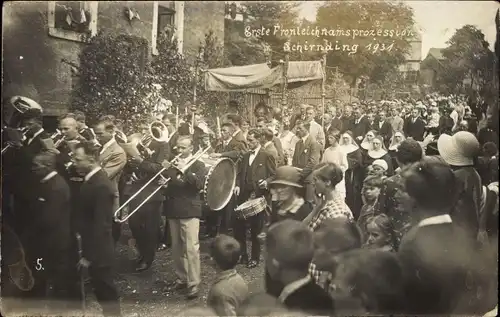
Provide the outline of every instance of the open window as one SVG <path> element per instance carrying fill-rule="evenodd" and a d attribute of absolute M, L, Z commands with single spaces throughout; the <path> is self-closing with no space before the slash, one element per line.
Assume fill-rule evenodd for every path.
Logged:
<path fill-rule="evenodd" d="M 152 31 L 152 52 L 154 55 L 158 54 L 157 47 L 157 40 L 164 37 L 172 41 L 176 38 L 178 45 L 179 53 L 182 53 L 183 41 L 184 8 L 184 1 L 154 1 Z"/>
<path fill-rule="evenodd" d="M 97 25 L 98 1 L 48 1 L 48 19 L 49 35 L 51 36 L 79 42 L 85 42 L 93 36 L 97 35 Z"/>

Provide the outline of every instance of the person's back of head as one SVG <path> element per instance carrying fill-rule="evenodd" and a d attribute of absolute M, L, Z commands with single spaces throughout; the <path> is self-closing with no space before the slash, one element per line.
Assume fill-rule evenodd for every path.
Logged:
<path fill-rule="evenodd" d="M 281 269 L 288 269 L 307 272 L 310 263 L 314 254 L 314 249 L 313 234 L 304 223 L 298 221 L 286 219 L 275 224 L 270 227 L 266 237 L 266 251 L 268 255 L 267 261 L 271 261 Z"/>
<path fill-rule="evenodd" d="M 363 238 L 362 233 L 360 229 L 354 221 L 341 217 L 342 218 L 326 219 L 314 233 L 314 238 L 315 250 L 313 262 L 318 270 L 333 272 L 335 260 L 334 257 L 337 255 L 350 250 L 362 248 Z"/>
<path fill-rule="evenodd" d="M 221 234 L 214 239 L 211 245 L 211 256 L 214 260 L 219 269 L 223 270 L 227 270 L 234 269 L 238 262 L 240 258 L 241 254 L 241 250 L 239 242 L 235 239 L 227 235 Z"/>
<path fill-rule="evenodd" d="M 405 165 L 403 166 L 417 162 L 421 160 L 423 156 L 423 151 L 421 146 L 418 142 L 413 139 L 406 139 L 399 145 L 396 154 L 396 158 L 399 164 L 400 165 Z"/>
<path fill-rule="evenodd" d="M 340 255 L 336 259 L 336 268 L 333 281 L 337 288 L 333 294 L 339 310 L 344 309 L 349 310 L 349 307 L 342 307 L 342 301 L 351 303 L 360 302 L 362 306 L 367 312 L 377 314 L 397 314 L 404 313 L 405 306 L 403 269 L 396 254 L 394 253 L 380 250 L 358 249 L 346 252 Z"/>

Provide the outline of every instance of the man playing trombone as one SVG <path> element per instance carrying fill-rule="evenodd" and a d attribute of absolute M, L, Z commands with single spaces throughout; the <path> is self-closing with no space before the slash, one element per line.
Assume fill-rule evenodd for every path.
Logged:
<path fill-rule="evenodd" d="M 203 188 L 206 171 L 204 163 L 198 160 L 200 156 L 198 153 L 193 156 L 193 139 L 189 136 L 180 136 L 175 147 L 178 153 L 178 159 L 175 164 L 179 170 L 184 170 L 184 173 L 178 175 L 172 175 L 167 185 L 167 190 L 169 198 L 164 202 L 167 204 L 166 215 L 171 235 L 172 247 L 172 252 L 174 263 L 174 269 L 177 279 L 169 284 L 169 288 L 181 291 L 187 291 L 186 295 L 189 300 L 197 297 L 199 291 L 198 286 L 201 280 L 200 271 L 199 234 L 200 219 L 202 215 L 202 204 L 199 193 Z M 167 161 L 162 165 L 170 171 L 171 163 Z M 166 184 L 164 177 L 162 182 Z"/>
<path fill-rule="evenodd" d="M 130 210 L 132 211 L 138 208 L 141 203 L 145 202 L 135 214 L 129 219 L 129 226 L 136 241 L 138 250 L 140 254 L 136 268 L 137 273 L 150 268 L 154 259 L 159 235 L 161 214 L 161 207 L 164 197 L 160 191 L 151 196 L 154 190 L 158 187 L 156 182 L 152 182 L 145 187 L 144 190 L 140 190 L 154 175 L 162 169 L 161 163 L 168 157 L 169 153 L 168 143 L 163 140 L 159 140 L 152 138 L 151 142 L 147 146 L 147 153 L 142 153 L 142 156 L 131 153 L 132 155 L 129 162 L 134 171 L 131 187 L 132 192 L 137 193 L 134 199 L 130 200 Z"/>

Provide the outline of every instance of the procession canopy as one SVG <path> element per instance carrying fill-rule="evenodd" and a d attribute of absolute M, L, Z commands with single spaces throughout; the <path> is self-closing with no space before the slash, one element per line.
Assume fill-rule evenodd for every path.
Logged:
<path fill-rule="evenodd" d="M 271 69 L 266 62 L 262 64 L 258 64 L 243 66 L 238 66 L 223 68 L 210 69 L 205 72 L 205 89 L 208 91 L 244 91 L 250 89 L 267 89 L 281 84 L 282 78 L 282 69 L 283 65 L 279 65 Z M 323 79 L 323 71 L 321 61 L 294 61 L 289 63 L 287 74 L 288 83 L 296 87 L 314 80 L 319 80 Z"/>

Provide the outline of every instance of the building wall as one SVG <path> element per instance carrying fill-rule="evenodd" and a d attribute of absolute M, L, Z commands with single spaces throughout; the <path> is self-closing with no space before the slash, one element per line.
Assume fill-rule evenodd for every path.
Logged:
<path fill-rule="evenodd" d="M 60 61 L 64 59 L 78 65 L 80 52 L 84 44 L 79 42 L 48 36 L 48 1 L 19 2 L 11 1 L 4 4 L 3 17 L 3 32 L 4 48 L 2 61 L 4 80 L 2 87 L 4 96 L 19 94 L 34 98 L 43 106 L 45 115 L 59 115 L 65 112 L 70 105 L 73 78 L 70 65 Z M 99 1 L 98 7 L 97 30 L 143 37 L 151 43 L 153 23 L 153 1 Z M 184 53 L 189 62 L 194 62 L 199 46 L 204 40 L 205 33 L 212 29 L 223 46 L 224 30 L 224 2 L 186 2 L 184 14 Z M 139 12 L 140 20 L 135 19 L 131 22 L 125 17 L 125 10 L 128 6 Z"/>

